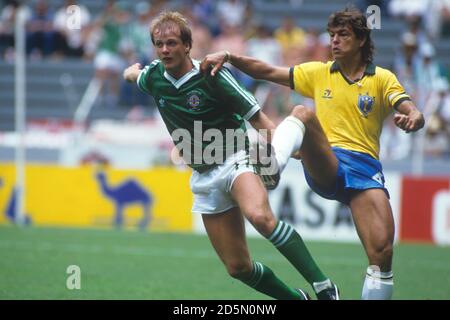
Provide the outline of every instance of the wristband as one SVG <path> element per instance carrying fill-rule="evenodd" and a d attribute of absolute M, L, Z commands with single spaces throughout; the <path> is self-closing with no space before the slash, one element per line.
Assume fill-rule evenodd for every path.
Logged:
<path fill-rule="evenodd" d="M 225 61 L 224 61 L 225 63 L 230 61 L 230 59 L 231 55 L 229 51 L 226 50 L 225 53 Z"/>

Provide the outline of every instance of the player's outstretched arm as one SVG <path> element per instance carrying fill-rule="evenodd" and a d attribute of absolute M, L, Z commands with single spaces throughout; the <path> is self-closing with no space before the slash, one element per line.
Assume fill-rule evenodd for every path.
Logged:
<path fill-rule="evenodd" d="M 124 80 L 128 81 L 129 82 L 136 82 L 142 69 L 142 67 L 139 63 L 135 63 L 124 70 L 123 74 Z"/>
<path fill-rule="evenodd" d="M 201 69 L 204 73 L 208 72 L 212 65 L 211 76 L 214 76 L 223 65 L 224 63 L 228 62 L 245 73 L 254 78 L 270 81 L 286 86 L 290 86 L 290 81 L 289 68 L 285 67 L 276 67 L 254 58 L 246 56 L 235 55 L 226 51 L 222 51 L 210 54 L 209 54 L 204 58 L 201 64 Z"/>
<path fill-rule="evenodd" d="M 394 121 L 396 125 L 407 133 L 411 132 L 415 132 L 424 127 L 425 121 L 423 115 L 411 101 L 403 101 L 397 108 L 398 113 L 394 115 Z"/>

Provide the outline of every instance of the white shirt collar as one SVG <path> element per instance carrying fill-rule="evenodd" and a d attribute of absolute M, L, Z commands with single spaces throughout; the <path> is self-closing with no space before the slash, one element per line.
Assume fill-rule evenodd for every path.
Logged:
<path fill-rule="evenodd" d="M 193 69 L 184 75 L 179 79 L 178 80 L 173 77 L 166 71 L 164 73 L 165 78 L 171 82 L 175 87 L 177 89 L 179 89 L 182 85 L 188 81 L 194 76 L 200 73 L 200 61 L 192 59 L 193 67 L 194 65 Z"/>

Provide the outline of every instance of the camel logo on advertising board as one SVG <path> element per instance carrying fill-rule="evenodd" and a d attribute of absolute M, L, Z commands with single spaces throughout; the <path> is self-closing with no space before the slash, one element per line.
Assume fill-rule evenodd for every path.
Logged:
<path fill-rule="evenodd" d="M 123 226 L 124 222 L 124 210 L 128 205 L 137 204 L 141 206 L 143 213 L 142 217 L 136 226 L 141 229 L 145 229 L 149 226 L 151 219 L 151 207 L 153 202 L 153 198 L 151 192 L 146 190 L 137 180 L 130 178 L 127 179 L 114 186 L 112 186 L 108 183 L 106 174 L 102 171 L 96 172 L 96 177 L 103 195 L 107 197 L 113 204 L 115 208 L 114 211 L 114 225 L 119 228 Z"/>
<path fill-rule="evenodd" d="M 156 231 L 192 231 L 192 217 L 190 213 L 192 202 L 192 198 L 189 189 L 189 171 L 178 171 L 172 168 L 156 168 L 149 170 L 121 170 L 109 168 L 99 171 L 90 166 L 68 168 L 49 165 L 30 165 L 26 167 L 25 206 L 25 215 L 33 225 L 93 227 L 109 228 L 113 226 L 120 228 L 126 228 Z M 17 195 L 14 191 L 15 169 L 13 164 L 1 164 L 0 169 L 0 223 L 14 223 L 14 219 Z M 178 181 L 175 188 L 173 181 Z"/>
<path fill-rule="evenodd" d="M 12 187 L 11 190 L 8 200 L 6 201 L 6 205 L 4 209 L 4 215 L 6 219 L 12 223 L 16 223 L 16 217 L 17 195 L 17 189 L 14 187 Z M 25 213 L 24 217 L 24 221 L 23 221 L 25 225 L 31 225 L 32 221 L 30 215 L 26 213 Z M 3 186 L 3 181 L 0 176 L 0 188 L 4 187 Z"/>

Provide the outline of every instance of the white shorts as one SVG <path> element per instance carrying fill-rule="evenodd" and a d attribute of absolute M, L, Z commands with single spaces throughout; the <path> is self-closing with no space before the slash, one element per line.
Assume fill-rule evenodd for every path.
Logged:
<path fill-rule="evenodd" d="M 123 70 L 125 66 L 124 60 L 117 54 L 106 51 L 102 51 L 98 52 L 94 59 L 93 64 L 96 70 L 97 69 L 105 69 L 119 73 L 121 73 Z"/>
<path fill-rule="evenodd" d="M 190 180 L 190 187 L 193 193 L 194 197 L 192 212 L 203 214 L 213 214 L 223 212 L 237 206 L 236 202 L 232 198 L 230 192 L 235 179 L 241 174 L 247 172 L 255 173 L 255 169 L 248 159 L 245 151 L 240 151 L 226 159 L 224 163 L 214 168 L 203 173 L 200 173 L 194 170 Z"/>

